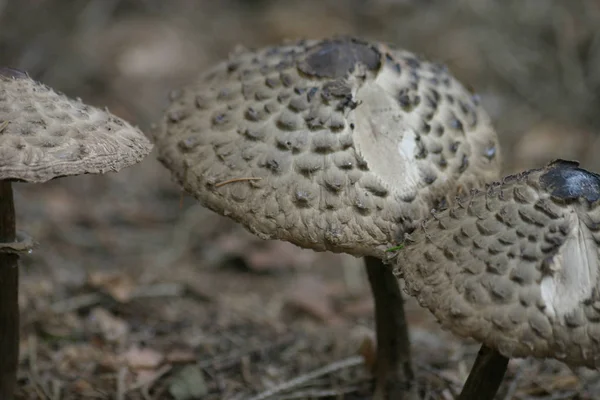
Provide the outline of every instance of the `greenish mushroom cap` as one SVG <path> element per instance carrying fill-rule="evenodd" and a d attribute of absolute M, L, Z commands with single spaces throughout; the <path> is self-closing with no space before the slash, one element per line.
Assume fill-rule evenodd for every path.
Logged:
<path fill-rule="evenodd" d="M 382 257 L 408 227 L 435 206 L 460 190 L 468 190 L 498 177 L 500 160 L 497 137 L 486 113 L 471 94 L 441 66 L 424 60 L 409 52 L 353 38 L 335 38 L 326 40 L 303 41 L 252 51 L 238 52 L 174 95 L 155 138 L 160 159 L 184 188 L 208 208 L 236 220 L 261 238 L 286 240 L 304 248 Z"/>

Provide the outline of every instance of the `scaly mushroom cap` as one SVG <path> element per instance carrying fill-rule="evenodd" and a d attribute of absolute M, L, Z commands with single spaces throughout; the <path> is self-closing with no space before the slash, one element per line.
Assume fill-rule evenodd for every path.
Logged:
<path fill-rule="evenodd" d="M 285 240 L 305 248 L 379 257 L 402 234 L 401 230 L 458 188 L 467 189 L 498 178 L 499 160 L 496 135 L 487 115 L 474 97 L 441 66 L 420 59 L 408 52 L 350 38 L 338 38 L 318 41 L 305 41 L 254 51 L 237 53 L 173 97 L 156 138 L 160 159 L 182 185 L 206 206 L 241 223 L 259 237 Z"/>
<path fill-rule="evenodd" d="M 90 173 L 103 173 L 109 171 L 117 171 L 140 161 L 152 150 L 152 145 L 143 133 L 126 122 L 109 113 L 84 104 L 79 100 L 73 100 L 30 78 L 23 72 L 7 68 L 0 68 L 0 180 L 6 179 L 36 183 L 44 182 L 57 177 Z"/>
<path fill-rule="evenodd" d="M 405 280 L 408 293 L 416 297 L 422 305 L 432 311 L 444 327 L 461 336 L 473 338 L 499 351 L 507 357 L 524 357 L 528 356 L 557 358 L 571 365 L 594 367 L 600 366 L 600 253 L 600 176 L 577 167 L 579 163 L 557 160 L 544 168 L 505 178 L 502 182 L 490 185 L 488 189 L 463 198 L 455 205 L 433 216 L 407 237 L 407 247 L 399 252 L 395 272 Z"/>

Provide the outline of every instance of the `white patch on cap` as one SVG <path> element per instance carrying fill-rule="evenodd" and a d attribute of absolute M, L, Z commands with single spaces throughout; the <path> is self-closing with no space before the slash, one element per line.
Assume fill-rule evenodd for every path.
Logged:
<path fill-rule="evenodd" d="M 545 313 L 554 318 L 560 318 L 570 313 L 576 308 L 581 306 L 581 302 L 590 297 L 597 282 L 599 262 L 598 258 L 597 247 L 591 232 L 579 219 L 576 213 L 572 212 L 568 217 L 572 228 L 567 239 L 559 253 L 554 257 L 552 269 L 556 272 L 551 276 L 547 276 L 542 279 L 540 286 L 542 298 L 546 306 Z"/>
<path fill-rule="evenodd" d="M 392 191 L 401 195 L 411 193 L 416 189 L 421 181 L 421 176 L 415 156 L 417 150 L 416 133 L 413 127 L 418 126 L 418 115 L 404 113 L 396 97 L 395 88 L 400 88 L 397 73 L 391 72 L 384 69 L 378 76 L 376 80 L 364 84 L 357 92 L 356 101 L 360 103 L 353 114 L 355 126 L 353 137 L 355 148 L 359 155 L 363 157 L 371 171 L 379 177 Z"/>

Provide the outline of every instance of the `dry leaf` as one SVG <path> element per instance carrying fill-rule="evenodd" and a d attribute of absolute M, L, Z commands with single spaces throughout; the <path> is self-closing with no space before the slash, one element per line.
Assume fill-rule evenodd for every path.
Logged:
<path fill-rule="evenodd" d="M 106 341 L 111 342 L 115 342 L 124 339 L 129 331 L 129 326 L 123 319 L 116 317 L 106 310 L 100 307 L 96 307 L 90 312 L 89 319 L 93 329 L 98 330 Z"/>
<path fill-rule="evenodd" d="M 154 381 L 155 380 L 157 375 L 157 371 L 152 369 L 141 369 L 137 371 L 136 372 L 134 384 L 136 386 L 142 386 L 149 383 Z"/>
<path fill-rule="evenodd" d="M 184 400 L 199 399 L 206 395 L 208 391 L 202 370 L 196 365 L 189 365 L 182 368 L 179 372 L 175 374 L 169 388 L 170 394 L 177 400 Z"/>
<path fill-rule="evenodd" d="M 114 272 L 97 271 L 89 274 L 88 278 L 88 282 L 91 286 L 108 294 L 119 302 L 124 303 L 129 301 L 135 288 L 135 283 L 131 277 L 123 274 Z"/>
<path fill-rule="evenodd" d="M 74 391 L 81 394 L 82 393 L 89 392 L 93 390 L 93 386 L 87 381 L 83 379 L 77 379 L 71 386 Z"/>
<path fill-rule="evenodd" d="M 362 342 L 359 348 L 359 353 L 364 359 L 365 365 L 370 372 L 374 371 L 376 364 L 377 357 L 377 353 L 376 346 L 373 339 L 370 337 L 364 337 Z"/>
<path fill-rule="evenodd" d="M 135 370 L 144 369 L 155 369 L 162 363 L 164 359 L 164 355 L 159 352 L 149 348 L 140 348 L 134 344 L 125 354 L 125 359 L 127 363 L 130 368 Z"/>
<path fill-rule="evenodd" d="M 119 367 L 121 367 L 121 362 L 118 357 L 114 354 L 109 352 L 103 352 L 99 361 L 98 362 L 98 366 L 95 372 L 97 373 L 110 372 L 114 372 L 118 371 Z"/>
<path fill-rule="evenodd" d="M 68 344 L 63 346 L 54 360 L 54 366 L 55 370 L 61 373 L 65 373 L 70 370 L 74 369 L 79 371 L 92 370 L 96 365 L 102 356 L 102 351 L 97 348 L 86 343 L 81 343 L 79 344 Z"/>

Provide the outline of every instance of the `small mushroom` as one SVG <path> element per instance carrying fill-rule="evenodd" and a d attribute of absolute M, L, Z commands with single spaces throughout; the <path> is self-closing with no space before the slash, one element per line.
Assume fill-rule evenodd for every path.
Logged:
<path fill-rule="evenodd" d="M 296 42 L 259 50 L 238 52 L 174 95 L 155 138 L 160 160 L 182 186 L 205 206 L 240 223 L 260 238 L 285 240 L 304 248 L 350 254 L 366 258 L 366 267 L 375 299 L 378 350 L 376 397 L 407 398 L 415 393 L 402 297 L 391 270 L 383 265 L 383 260 L 399 238 L 433 207 L 462 190 L 468 190 L 498 177 L 500 162 L 496 134 L 486 114 L 472 95 L 441 66 L 419 58 L 414 54 L 379 43 L 346 37 Z"/>
<path fill-rule="evenodd" d="M 101 173 L 116 171 L 139 162 L 150 152 L 153 144 L 137 129 L 106 111 L 100 110 L 57 93 L 50 88 L 29 78 L 24 72 L 8 68 L 0 68 L 0 386 L 0 399 L 12 400 L 15 387 L 19 344 L 18 276 L 18 253 L 31 250 L 31 243 L 25 236 L 16 234 L 12 182 L 40 183 L 59 177 L 90 173 Z"/>
<path fill-rule="evenodd" d="M 459 399 L 492 399 L 502 381 L 509 358 L 533 357 L 558 359 L 573 367 L 581 366 L 596 368 L 600 367 L 600 252 L 600 175 L 579 168 L 576 162 L 557 160 L 542 168 L 528 171 L 508 177 L 468 196 L 463 197 L 453 206 L 430 217 L 417 230 L 406 237 L 407 247 L 398 255 L 396 273 L 405 280 L 407 291 L 434 314 L 443 326 L 459 336 L 473 338 L 484 344 Z"/>

